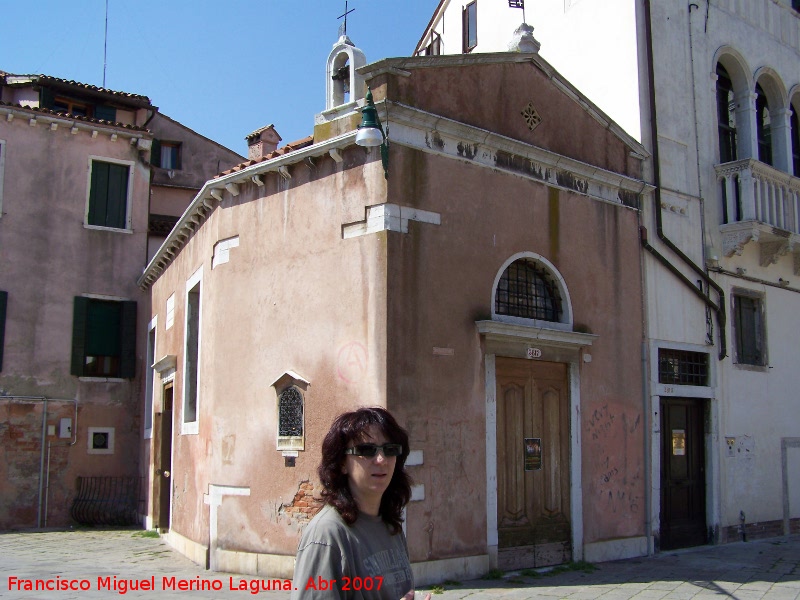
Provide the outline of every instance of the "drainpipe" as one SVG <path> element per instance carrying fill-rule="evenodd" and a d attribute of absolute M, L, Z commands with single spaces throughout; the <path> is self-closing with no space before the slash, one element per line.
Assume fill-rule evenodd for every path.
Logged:
<path fill-rule="evenodd" d="M 642 320 L 641 359 L 642 395 L 642 402 L 644 422 L 643 444 L 644 448 L 644 480 L 645 534 L 647 542 L 647 555 L 651 556 L 654 552 L 651 503 L 652 473 L 652 467 L 650 455 L 651 434 L 650 379 L 648 373 L 648 353 L 649 325 L 647 315 L 647 309 L 648 303 L 645 273 L 645 263 L 644 256 L 640 252 L 640 276 L 642 280 L 641 298 Z M 642 215 L 641 211 L 637 211 L 637 217 L 641 232 L 641 223 Z"/>
<path fill-rule="evenodd" d="M 76 399 L 49 399 L 52 401 L 73 402 L 74 406 L 74 416 L 72 428 L 72 438 L 70 442 L 61 444 L 54 444 L 48 440 L 47 445 L 47 455 L 45 473 L 44 513 L 44 520 L 43 527 L 47 527 L 48 512 L 49 490 L 50 461 L 51 449 L 52 446 L 61 447 L 70 447 L 75 445 L 77 441 L 78 419 L 78 405 Z"/>
<path fill-rule="evenodd" d="M 646 45 L 649 93 L 650 122 L 652 142 L 653 172 L 656 230 L 658 238 L 685 264 L 695 271 L 702 280 L 717 293 L 719 303 L 715 303 L 707 293 L 700 289 L 673 264 L 652 246 L 647 242 L 647 232 L 645 228 L 641 228 L 643 247 L 679 279 L 708 306 L 715 312 L 719 331 L 720 347 L 718 357 L 721 362 L 727 355 L 725 298 L 723 290 L 704 270 L 693 261 L 664 234 L 662 220 L 660 167 L 657 120 L 652 32 L 651 0 L 644 0 Z"/>

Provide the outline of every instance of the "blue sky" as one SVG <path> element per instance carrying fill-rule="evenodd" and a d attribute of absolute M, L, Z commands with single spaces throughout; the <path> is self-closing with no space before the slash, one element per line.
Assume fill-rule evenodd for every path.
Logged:
<path fill-rule="evenodd" d="M 336 39 L 345 0 L 109 0 L 106 88 L 145 95 L 167 116 L 246 156 L 245 135 L 272 122 L 286 143 L 312 134 L 314 114 L 325 108 L 325 62 Z M 33 2 L 3 2 L 3 25 L 0 37 L 0 70 L 18 74 L 45 74 L 99 86 L 103 85 L 105 12 L 106 0 L 78 0 L 71 2 L 40 0 Z M 372 62 L 388 57 L 410 55 L 439 0 L 349 0 L 348 35 Z"/>

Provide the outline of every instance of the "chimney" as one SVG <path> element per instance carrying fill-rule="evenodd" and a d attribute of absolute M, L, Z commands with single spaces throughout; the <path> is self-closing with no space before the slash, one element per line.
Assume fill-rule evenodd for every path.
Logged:
<path fill-rule="evenodd" d="M 273 123 L 254 131 L 245 138 L 248 144 L 248 160 L 259 160 L 277 149 L 279 143 L 282 139 L 275 129 Z"/>

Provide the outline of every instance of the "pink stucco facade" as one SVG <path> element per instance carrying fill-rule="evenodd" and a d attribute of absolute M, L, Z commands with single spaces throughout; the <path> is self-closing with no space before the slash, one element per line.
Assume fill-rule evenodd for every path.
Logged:
<path fill-rule="evenodd" d="M 158 113 L 147 97 L 94 87 L 41 75 L 13 75 L 3 72 L 0 76 L 0 291 L 4 305 L 0 353 L 0 530 L 75 525 L 75 520 L 95 524 L 133 524 L 144 511 L 141 465 L 149 461 L 142 456 L 143 414 L 150 298 L 135 282 L 148 258 L 148 240 L 153 237 L 149 221 L 154 209 L 178 217 L 206 178 L 242 158 Z M 154 140 L 163 137 L 187 144 L 184 161 L 174 186 L 155 189 L 150 151 Z M 78 478 L 98 478 L 90 499 L 101 511 L 87 505 L 76 513 L 73 505 L 83 489 Z M 105 168 L 124 174 L 125 182 L 112 188 L 98 173 Z M 122 206 L 118 216 L 97 208 L 106 200 L 108 206 Z M 97 306 L 114 314 L 110 317 L 90 312 Z M 99 339 L 105 348 L 91 347 Z"/>
<path fill-rule="evenodd" d="M 69 372 L 73 332 L 73 298 L 85 296 L 137 302 L 137 321 L 146 322 L 149 310 L 148 297 L 137 288 L 134 275 L 141 266 L 146 252 L 149 168 L 140 161 L 135 138 L 150 139 L 147 131 L 83 124 L 74 133 L 68 119 L 49 121 L 44 115 L 20 110 L 9 112 L 0 119 L 0 139 L 4 140 L 5 165 L 2 213 L 0 220 L 0 279 L 3 291 L 8 293 L 4 356 L 0 382 L 4 429 L 2 472 L 3 490 L 0 529 L 63 525 L 70 523 L 69 511 L 78 476 L 136 476 L 139 452 L 141 383 L 138 379 L 76 377 Z M 99 160 L 129 166 L 128 226 L 124 230 L 87 226 L 91 162 Z M 89 454 L 87 438 L 90 426 L 114 429 L 114 454 Z M 71 419 L 72 432 L 59 438 L 61 418 Z M 143 329 L 136 339 L 137 346 L 144 348 Z"/>
<path fill-rule="evenodd" d="M 212 568 L 291 577 L 294 552 L 303 526 L 314 511 L 320 444 L 334 416 L 357 405 L 386 405 L 409 429 L 413 453 L 408 469 L 416 484 L 406 523 L 411 558 L 420 581 L 479 574 L 510 559 L 498 510 L 498 474 L 506 468 L 500 457 L 503 436 L 495 424 L 503 368 L 513 371 L 534 363 L 562 374 L 560 420 L 551 431 L 560 441 L 559 459 L 544 457 L 564 493 L 553 491 L 569 533 L 560 560 L 640 552 L 646 531 L 641 361 L 642 289 L 637 205 L 648 188 L 640 179 L 639 144 L 602 126 L 603 113 L 569 95 L 537 56 L 488 55 L 382 61 L 361 69 L 390 128 L 389 173 L 385 179 L 379 153 L 354 146 L 353 113 L 320 115 L 313 144 L 260 163 L 250 163 L 206 184 L 139 282 L 152 293 L 158 355 L 168 367 L 155 376 L 155 413 L 163 410 L 163 389 L 173 389 L 169 539 L 176 547 Z M 564 304 L 563 317 L 553 324 L 501 318 L 493 306 L 499 278 L 516 257 L 544 265 Z M 187 289 L 200 284 L 198 421 L 185 425 Z M 278 394 L 288 380 L 301 388 L 304 401 L 303 443 L 295 458 L 278 449 Z M 159 465 L 152 464 L 148 515 L 156 512 Z M 533 130 L 519 114 L 531 102 L 542 122 Z M 166 330 L 168 298 L 174 297 L 174 324 Z M 499 103 L 487 101 L 485 90 L 503 90 Z"/>

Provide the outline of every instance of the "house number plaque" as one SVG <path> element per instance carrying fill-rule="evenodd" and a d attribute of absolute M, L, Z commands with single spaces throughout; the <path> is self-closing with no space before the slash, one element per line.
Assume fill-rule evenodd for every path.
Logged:
<path fill-rule="evenodd" d="M 542 354 L 542 353 L 541 349 L 537 348 L 527 348 L 527 358 L 530 359 L 536 359 L 541 358 Z"/>

